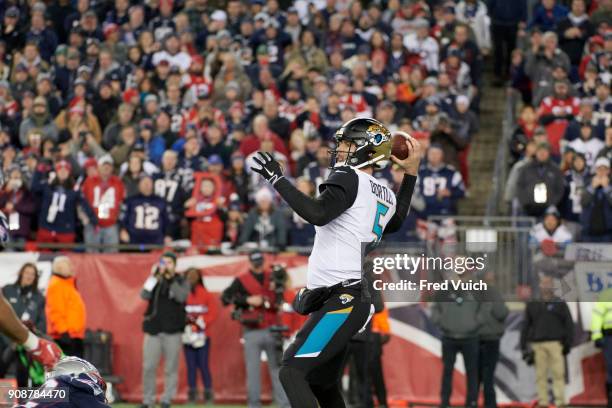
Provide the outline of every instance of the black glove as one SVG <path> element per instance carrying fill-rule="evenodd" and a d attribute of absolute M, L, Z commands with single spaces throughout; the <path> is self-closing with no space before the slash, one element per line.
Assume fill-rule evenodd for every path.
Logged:
<path fill-rule="evenodd" d="M 604 347 L 604 343 L 603 338 L 596 339 L 594 343 L 596 348 L 602 349 Z"/>
<path fill-rule="evenodd" d="M 566 345 L 564 345 L 562 349 L 563 356 L 564 355 L 568 355 L 570 353 L 571 349 L 571 344 L 570 346 Z"/>
<path fill-rule="evenodd" d="M 534 352 L 530 350 L 523 350 L 522 353 L 522 358 L 525 362 L 526 364 L 530 366 L 534 364 Z"/>
<path fill-rule="evenodd" d="M 252 166 L 251 169 L 261 175 L 265 179 L 273 185 L 282 178 L 284 177 L 280 163 L 274 159 L 274 158 L 270 153 L 264 152 L 258 152 L 258 157 L 254 157 L 253 159 L 260 167 L 256 167 Z"/>

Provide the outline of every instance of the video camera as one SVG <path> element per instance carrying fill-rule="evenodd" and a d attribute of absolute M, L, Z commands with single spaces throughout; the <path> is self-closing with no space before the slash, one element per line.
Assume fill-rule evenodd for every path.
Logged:
<path fill-rule="evenodd" d="M 275 294 L 275 304 L 278 306 L 283 303 L 284 299 L 285 284 L 286 284 L 288 278 L 288 274 L 284 265 L 280 264 L 273 264 L 272 266 L 271 281 L 273 285 L 273 289 Z"/>

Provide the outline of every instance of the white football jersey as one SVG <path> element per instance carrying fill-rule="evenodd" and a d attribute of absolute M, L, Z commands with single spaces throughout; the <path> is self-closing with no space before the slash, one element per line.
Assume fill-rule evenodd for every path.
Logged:
<path fill-rule="evenodd" d="M 396 208 L 396 197 L 394 193 L 385 183 L 376 179 L 363 171 L 348 166 L 344 166 L 334 170 L 328 179 L 321 185 L 320 189 L 325 189 L 327 185 L 337 184 L 350 192 L 357 188 L 356 197 L 352 205 L 339 216 L 324 226 L 315 227 L 316 233 L 313 248 L 308 262 L 307 285 L 309 289 L 325 286 L 330 286 L 348 279 L 361 279 L 361 244 L 380 240 L 387 224 L 395 214 Z"/>

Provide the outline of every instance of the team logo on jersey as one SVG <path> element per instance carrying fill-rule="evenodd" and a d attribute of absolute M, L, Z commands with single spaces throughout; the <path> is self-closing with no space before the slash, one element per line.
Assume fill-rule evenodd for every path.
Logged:
<path fill-rule="evenodd" d="M 370 138 L 371 141 L 376 147 L 386 141 L 391 140 L 387 130 L 381 126 L 377 124 L 372 124 L 367 128 L 366 132 Z"/>
<path fill-rule="evenodd" d="M 342 304 L 346 304 L 352 301 L 354 297 L 352 295 L 346 294 L 341 294 L 339 297 L 341 301 Z"/>

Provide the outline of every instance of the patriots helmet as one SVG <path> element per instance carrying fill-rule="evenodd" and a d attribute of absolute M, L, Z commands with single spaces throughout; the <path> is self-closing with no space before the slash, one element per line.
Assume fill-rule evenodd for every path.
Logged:
<path fill-rule="evenodd" d="M 355 118 L 342 125 L 336 132 L 335 136 L 336 146 L 330 151 L 331 157 L 330 167 L 332 168 L 340 165 L 348 165 L 356 168 L 360 168 L 372 165 L 383 160 L 388 160 L 391 154 L 392 136 L 389 130 L 380 121 L 370 118 Z M 341 152 L 346 154 L 346 158 L 340 163 L 337 162 L 338 150 L 341 141 L 347 141 L 352 144 L 348 152 Z"/>
<path fill-rule="evenodd" d="M 45 379 L 48 380 L 62 376 L 66 376 L 81 382 L 86 382 L 94 390 L 94 394 L 101 393 L 105 394 L 107 386 L 98 369 L 92 364 L 86 360 L 75 356 L 65 356 L 58 361 L 50 370 L 45 373 Z"/>

